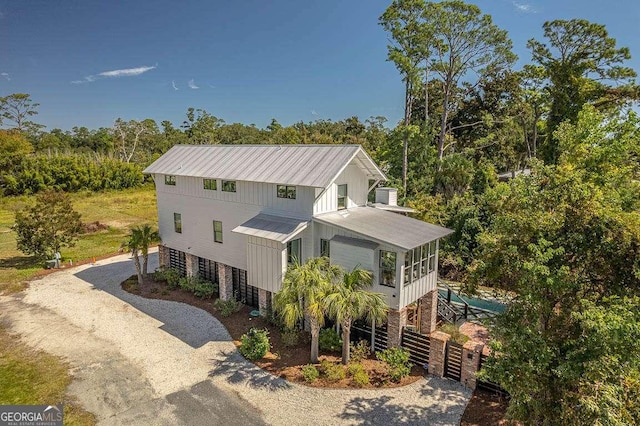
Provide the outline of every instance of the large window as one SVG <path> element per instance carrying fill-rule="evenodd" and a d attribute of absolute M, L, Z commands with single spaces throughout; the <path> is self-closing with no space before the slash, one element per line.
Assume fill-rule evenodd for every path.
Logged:
<path fill-rule="evenodd" d="M 176 176 L 172 175 L 166 175 L 164 176 L 165 180 L 164 181 L 165 185 L 175 186 L 176 184 Z"/>
<path fill-rule="evenodd" d="M 220 221 L 213 221 L 214 237 L 214 241 L 218 243 L 223 243 L 223 237 L 222 222 Z"/>
<path fill-rule="evenodd" d="M 330 257 L 330 241 L 325 239 L 321 239 L 320 242 L 320 256 L 323 257 Z"/>
<path fill-rule="evenodd" d="M 434 271 L 436 266 L 437 241 L 433 241 L 428 244 L 420 246 L 406 252 L 405 256 L 404 273 L 404 284 L 407 285 Z"/>
<path fill-rule="evenodd" d="M 337 187 L 338 192 L 338 196 L 337 200 L 338 204 L 338 210 L 345 209 L 347 208 L 347 197 L 348 191 L 347 184 L 342 184 Z"/>
<path fill-rule="evenodd" d="M 203 179 L 203 188 L 206 190 L 217 190 L 217 180 L 215 179 Z"/>
<path fill-rule="evenodd" d="M 181 214 L 179 213 L 174 213 L 174 231 L 177 233 L 182 233 L 182 225 Z"/>
<path fill-rule="evenodd" d="M 379 269 L 380 267 L 380 285 L 392 287 L 396 287 L 396 253 L 387 251 L 380 250 Z"/>
<path fill-rule="evenodd" d="M 278 185 L 277 186 L 277 197 L 279 198 L 296 199 L 296 186 Z"/>
<path fill-rule="evenodd" d="M 223 180 L 222 183 L 222 191 L 227 192 L 236 192 L 236 181 L 229 181 Z"/>
<path fill-rule="evenodd" d="M 301 239 L 295 239 L 287 243 L 287 260 L 288 264 L 292 264 L 297 263 L 301 261 Z"/>

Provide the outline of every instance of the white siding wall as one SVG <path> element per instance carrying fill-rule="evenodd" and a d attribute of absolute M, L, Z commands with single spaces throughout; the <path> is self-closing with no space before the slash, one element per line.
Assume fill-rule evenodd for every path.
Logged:
<path fill-rule="evenodd" d="M 286 269 L 286 245 L 270 240 L 254 237 L 248 237 L 247 251 L 248 265 L 247 274 L 248 284 L 274 293 L 280 290 L 284 273 Z"/>
<path fill-rule="evenodd" d="M 346 270 L 350 271 L 357 267 L 374 272 L 374 255 L 375 250 L 351 245 L 335 241 L 331 241 L 330 254 L 331 263 L 343 266 Z"/>
<path fill-rule="evenodd" d="M 368 192 L 368 178 L 357 165 L 352 163 L 345 168 L 335 181 L 314 204 L 313 213 L 317 214 L 329 212 L 337 210 L 337 186 L 341 184 L 347 184 L 348 196 L 347 208 L 366 205 Z M 322 191 L 316 190 L 316 198 Z"/>

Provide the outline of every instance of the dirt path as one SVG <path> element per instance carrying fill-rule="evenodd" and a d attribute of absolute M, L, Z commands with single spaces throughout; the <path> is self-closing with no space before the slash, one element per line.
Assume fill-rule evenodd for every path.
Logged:
<path fill-rule="evenodd" d="M 225 329 L 214 317 L 199 309 L 181 303 L 146 299 L 124 292 L 118 284 L 134 272 L 132 262 L 126 255 L 50 275 L 32 283 L 29 289 L 19 295 L 0 298 L 0 321 L 12 332 L 20 334 L 25 343 L 67 359 L 71 365 L 74 378 L 70 390 L 86 409 L 94 413 L 101 424 L 283 424 L 292 425 L 313 423 L 317 425 L 352 424 L 426 424 L 443 425 L 458 424 L 470 396 L 458 383 L 432 378 L 421 380 L 407 387 L 383 390 L 326 390 L 294 385 L 266 373 L 245 360 L 238 354 Z M 154 254 L 150 268 L 154 269 L 158 259 Z"/>

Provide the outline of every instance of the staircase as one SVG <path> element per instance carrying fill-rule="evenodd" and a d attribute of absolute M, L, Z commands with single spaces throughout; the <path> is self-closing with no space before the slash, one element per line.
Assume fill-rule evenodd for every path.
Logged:
<path fill-rule="evenodd" d="M 481 308 L 477 306 L 471 305 L 454 290 L 444 282 L 438 280 L 438 315 L 439 319 L 456 325 L 460 325 L 466 321 L 477 323 L 481 323 L 487 320 L 491 320 L 498 312 L 493 310 Z"/>

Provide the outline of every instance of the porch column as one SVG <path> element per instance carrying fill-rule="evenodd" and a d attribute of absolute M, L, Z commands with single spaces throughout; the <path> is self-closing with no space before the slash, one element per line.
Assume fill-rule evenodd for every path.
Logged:
<path fill-rule="evenodd" d="M 267 313 L 269 309 L 268 291 L 263 289 L 258 288 L 258 303 L 259 307 L 260 315 L 264 317 L 267 316 Z"/>
<path fill-rule="evenodd" d="M 480 363 L 480 358 L 484 345 L 471 341 L 467 341 L 463 346 L 461 372 L 461 382 L 466 386 L 472 390 L 476 388 L 477 379 L 476 378 L 476 373 L 479 369 Z"/>
<path fill-rule="evenodd" d="M 159 267 L 162 268 L 169 268 L 170 264 L 170 253 L 169 248 L 163 245 L 158 245 L 158 249 Z"/>
<path fill-rule="evenodd" d="M 220 299 L 224 301 L 231 300 L 233 296 L 232 267 L 218 262 L 218 277 L 219 287 Z"/>
<path fill-rule="evenodd" d="M 193 276 L 197 275 L 198 271 L 198 256 L 189 253 L 185 253 L 186 273 L 187 276 Z"/>
<path fill-rule="evenodd" d="M 387 331 L 388 335 L 387 346 L 388 348 L 397 347 L 401 347 L 401 339 L 402 331 L 404 327 L 407 323 L 407 311 L 406 307 L 399 310 L 389 310 L 387 317 Z"/>
<path fill-rule="evenodd" d="M 429 362 L 428 371 L 431 374 L 440 377 L 444 377 L 444 367 L 445 355 L 447 343 L 450 338 L 449 334 L 439 331 L 435 331 L 430 336 Z"/>
<path fill-rule="evenodd" d="M 435 331 L 437 323 L 438 288 L 436 288 L 420 298 L 419 300 L 420 318 L 419 330 L 421 334 L 428 335 Z"/>

